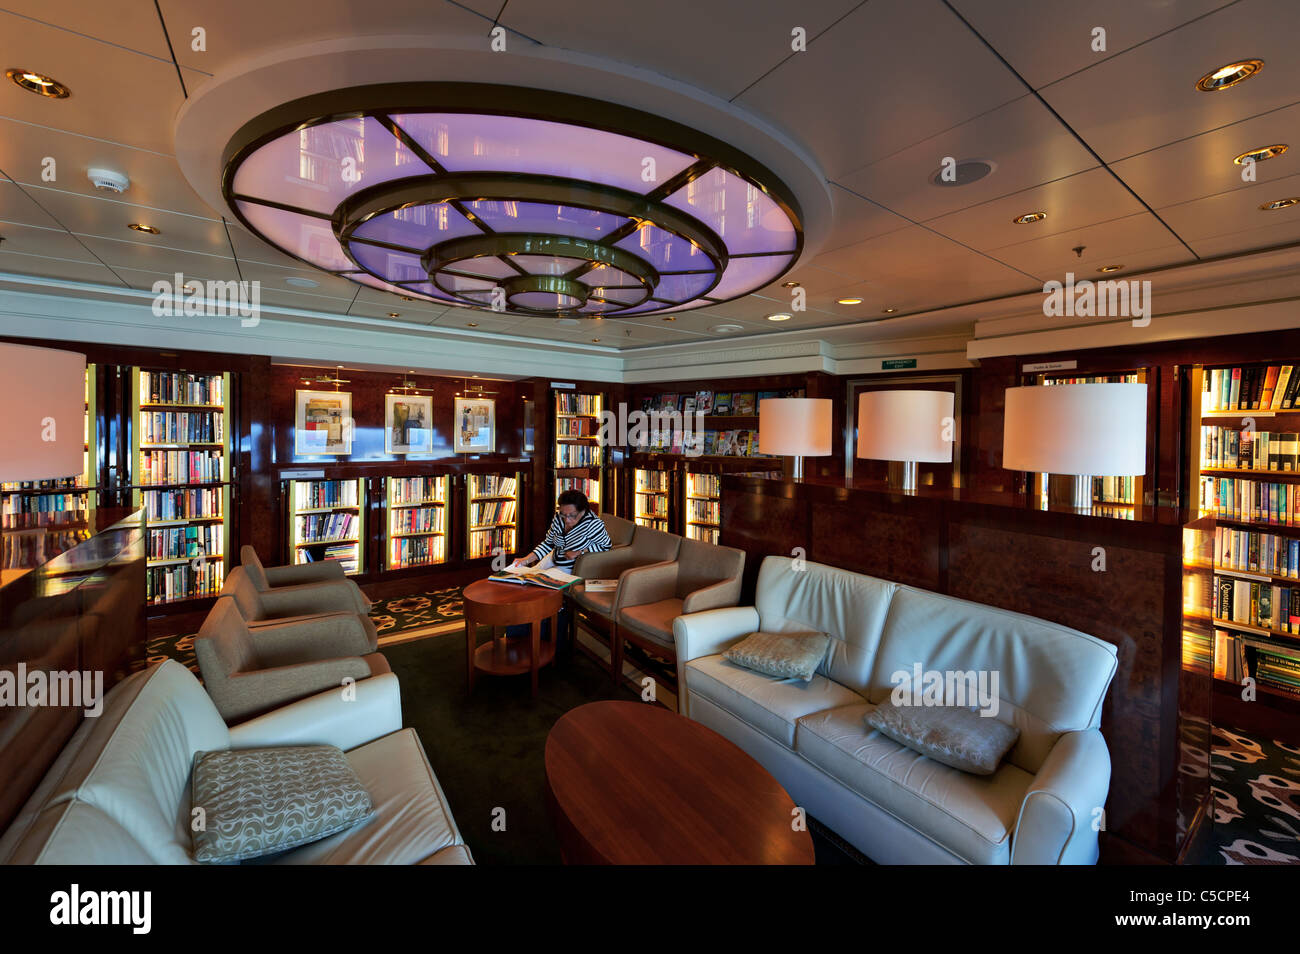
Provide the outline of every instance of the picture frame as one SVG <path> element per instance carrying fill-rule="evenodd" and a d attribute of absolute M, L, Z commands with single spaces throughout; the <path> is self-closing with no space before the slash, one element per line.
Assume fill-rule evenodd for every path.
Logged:
<path fill-rule="evenodd" d="M 458 397 L 454 399 L 453 428 L 453 453 L 482 454 L 495 453 L 495 400 L 475 397 Z"/>
<path fill-rule="evenodd" d="M 432 397 L 428 396 L 389 393 L 385 397 L 385 452 L 392 454 L 431 454 L 433 449 Z"/>
<path fill-rule="evenodd" d="M 294 456 L 314 456 L 323 455 L 346 456 L 351 454 L 353 434 L 352 397 L 351 392 L 303 390 L 295 391 Z"/>

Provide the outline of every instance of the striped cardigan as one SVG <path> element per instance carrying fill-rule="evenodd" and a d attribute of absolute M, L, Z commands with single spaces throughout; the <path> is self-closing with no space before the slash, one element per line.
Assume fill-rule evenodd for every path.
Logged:
<path fill-rule="evenodd" d="M 545 538 L 532 552 L 539 560 L 553 552 L 555 565 L 566 571 L 571 571 L 575 561 L 564 557 L 564 553 L 569 551 L 592 552 L 605 551 L 611 549 L 611 541 L 603 521 L 593 511 L 589 511 L 566 533 L 561 515 L 555 513 Z"/>

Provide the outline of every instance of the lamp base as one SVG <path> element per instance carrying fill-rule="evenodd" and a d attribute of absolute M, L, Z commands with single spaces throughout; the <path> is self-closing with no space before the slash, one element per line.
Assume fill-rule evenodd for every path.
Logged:
<path fill-rule="evenodd" d="M 887 475 L 887 485 L 889 489 L 907 492 L 914 492 L 917 488 L 918 465 L 916 461 L 889 461 Z"/>
<path fill-rule="evenodd" d="M 791 456 L 792 479 L 797 480 L 803 479 L 804 475 L 803 456 Z"/>
<path fill-rule="evenodd" d="M 1048 475 L 1048 500 L 1050 504 L 1069 506 L 1077 510 L 1091 511 L 1093 507 L 1092 491 L 1093 487 L 1093 478 L 1089 475 L 1053 475 Z"/>

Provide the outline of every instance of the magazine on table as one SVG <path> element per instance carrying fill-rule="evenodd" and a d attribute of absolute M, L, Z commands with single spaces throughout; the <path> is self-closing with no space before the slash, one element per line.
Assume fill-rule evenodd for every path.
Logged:
<path fill-rule="evenodd" d="M 564 589 L 576 582 L 581 582 L 582 578 L 562 570 L 554 565 L 553 554 L 548 554 L 534 566 L 524 566 L 516 560 L 499 572 L 491 574 L 489 579 L 500 582 L 540 586 L 551 589 Z"/>

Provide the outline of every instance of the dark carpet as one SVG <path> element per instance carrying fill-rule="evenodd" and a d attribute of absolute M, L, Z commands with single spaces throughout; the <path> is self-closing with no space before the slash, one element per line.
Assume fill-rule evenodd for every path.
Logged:
<path fill-rule="evenodd" d="M 626 688 L 614 688 L 607 671 L 581 652 L 540 671 L 538 700 L 531 700 L 528 676 L 500 677 L 479 676 L 473 695 L 467 692 L 465 645 L 463 631 L 387 647 L 383 651 L 401 684 L 404 724 L 416 728 L 465 840 L 479 865 L 558 864 L 561 859 L 546 807 L 544 747 L 550 729 L 566 711 L 589 702 L 609 699 L 639 701 L 639 696 Z M 853 864 L 863 859 L 815 824 L 810 824 L 818 864 Z"/>
<path fill-rule="evenodd" d="M 1210 773 L 1214 798 L 1212 852 L 1200 863 L 1226 865 L 1300 865 L 1300 748 L 1216 726 L 1213 730 Z"/>

